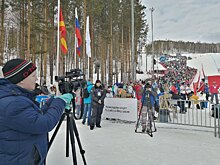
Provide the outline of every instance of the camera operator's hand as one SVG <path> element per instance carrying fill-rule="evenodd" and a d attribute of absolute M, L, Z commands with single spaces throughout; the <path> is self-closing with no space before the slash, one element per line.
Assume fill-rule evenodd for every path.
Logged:
<path fill-rule="evenodd" d="M 70 104 L 67 103 L 65 107 L 65 109 L 70 110 Z"/>
<path fill-rule="evenodd" d="M 69 93 L 65 93 L 67 94 L 64 94 L 60 96 L 56 96 L 55 98 L 59 98 L 65 101 L 67 105 L 70 105 L 72 98 L 73 100 L 73 95 Z"/>

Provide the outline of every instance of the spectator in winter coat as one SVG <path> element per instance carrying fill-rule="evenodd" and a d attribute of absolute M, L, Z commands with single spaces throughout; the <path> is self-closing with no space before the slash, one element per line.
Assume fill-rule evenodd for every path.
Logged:
<path fill-rule="evenodd" d="M 130 83 L 128 86 L 128 87 L 127 91 L 130 96 L 133 97 L 134 92 L 133 89 L 133 83 Z"/>
<path fill-rule="evenodd" d="M 96 80 L 95 86 L 93 87 L 91 91 L 92 101 L 92 112 L 90 126 L 90 130 L 93 130 L 96 124 L 96 127 L 101 128 L 101 124 L 100 126 L 101 120 L 101 116 L 103 111 L 104 105 L 104 100 L 106 96 L 106 91 L 102 85 L 101 86 L 101 82 L 100 80 Z"/>
<path fill-rule="evenodd" d="M 82 124 L 85 124 L 86 122 L 86 117 L 87 119 L 87 123 L 88 127 L 90 125 L 91 113 L 92 106 L 91 105 L 92 100 L 91 95 L 91 91 L 93 87 L 93 84 L 89 81 L 87 81 L 87 89 L 89 93 L 89 97 L 85 98 L 84 99 L 84 110 Z"/>
<path fill-rule="evenodd" d="M 135 93 L 138 103 L 137 102 L 138 106 L 138 115 L 140 111 L 142 105 L 141 102 L 143 91 L 143 85 L 141 81 L 139 81 L 137 85 L 134 86 L 134 89 Z"/>
<path fill-rule="evenodd" d="M 208 102 L 210 94 L 209 93 L 209 87 L 207 82 L 205 85 L 204 91 L 206 96 L 206 99 Z"/>
<path fill-rule="evenodd" d="M 185 103 L 186 98 L 187 94 L 186 90 L 186 86 L 184 82 L 182 82 L 180 86 L 180 95 L 182 100 L 183 100 L 185 101 L 181 101 L 179 102 L 180 106 L 180 113 L 185 113 L 186 112 Z"/>
<path fill-rule="evenodd" d="M 139 81 L 137 85 L 134 86 L 134 88 L 136 95 L 137 100 L 141 101 L 143 92 L 143 85 L 141 81 Z"/>
<path fill-rule="evenodd" d="M 218 93 L 219 87 L 214 80 L 213 83 L 210 87 L 211 99 L 211 101 L 212 103 L 215 96 L 215 103 L 218 104 L 219 104 L 218 95 L 219 91 Z"/>
<path fill-rule="evenodd" d="M 172 86 L 170 88 L 170 93 L 173 94 L 177 95 L 178 93 L 178 91 L 176 87 L 175 82 L 173 82 Z"/>
<path fill-rule="evenodd" d="M 198 95 L 200 102 L 200 107 L 201 109 L 206 108 L 205 95 L 202 91 L 198 93 Z"/>
<path fill-rule="evenodd" d="M 114 91 L 114 96 L 115 98 L 118 94 L 118 83 L 115 83 L 113 91 Z"/>
<path fill-rule="evenodd" d="M 186 92 L 187 100 L 189 100 L 189 99 L 192 95 L 192 91 L 191 93 L 192 90 L 189 83 L 188 83 L 186 87 Z M 191 101 L 187 101 L 188 103 L 188 108 L 192 107 L 191 106 Z"/>
<path fill-rule="evenodd" d="M 9 61 L 4 65 L 3 69 L 4 78 L 0 78 L 0 147 L 0 164 L 5 165 L 43 165 L 47 154 L 48 146 L 48 142 L 47 133 L 52 130 L 60 119 L 64 109 L 67 103 L 69 104 L 73 96 L 70 94 L 65 94 L 55 99 L 53 98 L 49 99 L 40 110 L 35 101 L 35 93 L 31 91 L 33 91 L 35 87 L 35 81 L 37 80 L 36 73 L 36 66 L 32 63 L 22 59 L 14 59 Z"/>

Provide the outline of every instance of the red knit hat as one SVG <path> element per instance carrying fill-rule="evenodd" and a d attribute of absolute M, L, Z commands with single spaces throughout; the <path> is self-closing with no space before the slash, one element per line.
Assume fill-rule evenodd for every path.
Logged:
<path fill-rule="evenodd" d="M 37 69 L 35 65 L 30 61 L 25 60 L 21 59 L 13 59 L 9 61 L 4 65 L 4 66 L 2 70 L 3 72 L 4 77 L 13 83 L 16 84 L 23 80 L 27 77 Z"/>

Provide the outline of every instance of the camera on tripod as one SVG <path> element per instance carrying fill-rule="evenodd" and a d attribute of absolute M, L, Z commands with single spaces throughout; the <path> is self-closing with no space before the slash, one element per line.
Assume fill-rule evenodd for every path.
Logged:
<path fill-rule="evenodd" d="M 73 165 L 77 165 L 77 159 L 76 155 L 75 142 L 74 135 L 75 135 L 83 161 L 84 165 L 86 165 L 85 152 L 82 147 L 80 140 L 79 135 L 74 118 L 77 119 L 75 115 L 75 92 L 76 90 L 80 90 L 80 94 L 82 90 L 87 83 L 84 79 L 79 77 L 84 76 L 84 75 L 81 69 L 72 69 L 68 72 L 66 72 L 66 75 L 62 76 L 55 76 L 55 79 L 58 83 L 59 91 L 63 94 L 68 93 L 72 93 L 74 96 L 72 100 L 72 108 L 73 112 L 72 113 L 71 108 L 69 109 L 65 109 L 65 111 L 62 115 L 60 120 L 49 142 L 49 150 L 51 146 L 62 123 L 66 117 L 67 130 L 66 135 L 66 157 L 69 157 L 69 139 L 71 142 L 72 153 L 73 161 Z M 84 106 L 83 108 L 83 103 L 82 101 L 81 109 L 81 113 L 79 119 L 83 118 L 82 117 Z"/>
<path fill-rule="evenodd" d="M 62 76 L 55 76 L 55 81 L 59 82 L 58 83 L 59 90 L 62 94 L 66 93 L 70 93 L 74 90 L 75 91 L 79 88 L 84 88 L 84 87 L 86 84 L 86 80 L 85 80 L 82 78 L 79 77 L 83 76 L 84 76 L 84 75 L 81 69 L 72 69 L 68 72 L 66 72 L 66 75 Z"/>

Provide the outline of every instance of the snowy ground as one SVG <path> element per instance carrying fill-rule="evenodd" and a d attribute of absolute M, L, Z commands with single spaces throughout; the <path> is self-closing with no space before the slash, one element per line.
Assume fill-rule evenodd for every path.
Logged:
<path fill-rule="evenodd" d="M 162 123 L 157 123 L 157 131 L 152 138 L 145 134 L 138 134 L 134 132 L 135 128 L 135 124 L 121 123 L 103 120 L 101 129 L 97 129 L 90 131 L 88 126 L 82 125 L 80 120 L 76 121 L 83 149 L 86 151 L 85 156 L 88 165 L 220 165 L 220 138 L 214 138 L 214 128 L 205 128 L 188 126 L 184 126 Z M 66 145 L 65 143 L 66 127 L 65 123 L 63 123 L 54 142 L 48 155 L 47 164 L 50 165 L 72 165 L 72 155 L 68 158 L 65 157 L 65 151 Z M 217 75 L 219 74 L 218 70 L 220 62 L 220 54 L 189 54 L 186 56 L 191 56 L 192 60 L 188 61 L 188 65 L 197 68 L 200 72 L 202 64 L 206 75 Z M 79 151 L 77 143 L 76 145 L 78 165 L 84 165 L 82 160 Z M 143 71 L 146 71 L 146 56 L 143 56 L 142 63 Z M 143 79 L 147 76 L 143 74 L 136 78 L 139 79 Z M 149 69 L 151 68 L 150 59 L 147 60 Z M 187 116 L 192 111 L 187 111 L 189 112 L 183 116 Z M 178 119 L 183 115 L 178 114 Z M 206 115 L 202 115 L 203 118 Z"/>
<path fill-rule="evenodd" d="M 145 164 L 154 165 L 177 165 L 220 165 L 220 139 L 214 137 L 213 129 L 192 127 L 188 126 L 180 126 L 163 123 L 157 123 L 157 131 L 152 138 L 146 134 L 134 133 L 135 124 L 121 123 L 105 120 L 102 121 L 102 129 L 95 128 L 92 132 L 87 126 L 81 124 L 81 120 L 76 121 L 83 149 L 86 151 L 85 156 L 88 165 L 147 165 Z M 65 146 L 66 123 L 64 122 L 57 135 L 49 153 L 47 161 L 48 165 L 68 165 L 72 164 L 72 155 L 68 158 L 65 157 L 65 152 L 66 144 Z M 78 150 L 78 145 L 76 145 L 78 165 L 82 165 L 83 163 L 81 156 Z"/>

